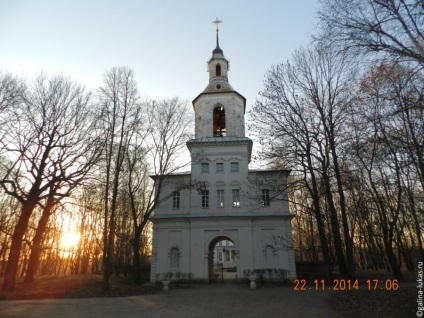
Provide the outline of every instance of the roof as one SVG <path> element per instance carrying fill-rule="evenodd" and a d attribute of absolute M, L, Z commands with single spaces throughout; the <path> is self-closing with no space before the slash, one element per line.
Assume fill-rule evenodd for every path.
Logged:
<path fill-rule="evenodd" d="M 189 176 L 191 175 L 191 171 L 185 171 L 181 172 L 176 172 L 171 174 L 167 174 L 165 175 L 166 177 L 183 176 Z M 157 177 L 164 175 L 157 174 L 155 175 L 150 175 L 150 179 L 151 177 L 154 181 Z"/>
<path fill-rule="evenodd" d="M 228 82 L 227 81 L 228 85 L 232 90 L 223 91 L 223 89 L 219 89 L 210 88 L 211 83 L 215 81 L 211 81 L 203 92 L 198 95 L 192 102 L 193 106 L 193 108 L 195 107 L 194 105 L 195 103 L 201 96 L 211 94 L 229 93 L 234 93 L 240 97 L 241 97 L 243 101 L 244 111 L 245 113 L 246 107 L 246 98 L 242 95 L 236 91 L 232 89 L 232 88 Z"/>
<path fill-rule="evenodd" d="M 291 170 L 287 169 L 275 169 L 267 170 L 253 169 L 249 169 L 248 172 L 251 173 L 275 173 L 277 172 L 282 173 L 286 173 L 287 175 L 291 173 Z"/>

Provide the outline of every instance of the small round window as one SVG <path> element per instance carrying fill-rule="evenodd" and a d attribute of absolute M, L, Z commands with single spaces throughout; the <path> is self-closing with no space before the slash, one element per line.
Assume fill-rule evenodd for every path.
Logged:
<path fill-rule="evenodd" d="M 221 87 L 221 84 L 217 84 L 215 87 L 217 88 L 215 89 L 221 89 L 222 85 Z"/>

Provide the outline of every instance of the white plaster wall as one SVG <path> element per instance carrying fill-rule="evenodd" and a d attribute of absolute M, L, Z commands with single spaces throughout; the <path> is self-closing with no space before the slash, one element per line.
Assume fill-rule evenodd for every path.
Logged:
<path fill-rule="evenodd" d="M 227 137 L 245 137 L 244 101 L 236 92 L 227 92 L 226 93 L 212 94 L 205 94 L 195 101 L 194 107 L 195 111 L 195 139 L 213 137 L 213 111 L 216 106 L 224 106 L 227 132 Z"/>
<path fill-rule="evenodd" d="M 181 191 L 181 209 L 172 209 L 172 198 L 160 206 L 155 212 L 155 221 L 153 241 L 152 282 L 154 278 L 154 273 L 165 273 L 170 271 L 170 259 L 169 250 L 176 244 L 181 246 L 180 255 L 180 272 L 194 273 L 194 279 L 208 281 L 208 248 L 211 241 L 218 236 L 228 237 L 236 244 L 238 257 L 237 276 L 243 278 L 243 270 L 266 269 L 264 249 L 269 242 L 271 234 L 285 236 L 291 241 L 291 221 L 292 216 L 289 212 L 287 202 L 283 200 L 285 195 L 280 193 L 278 200 L 271 201 L 270 207 L 263 207 L 261 203 L 261 188 L 277 184 L 277 188 L 285 187 L 287 172 L 249 172 L 247 168 L 248 164 L 248 144 L 244 143 L 216 144 L 212 146 L 207 143 L 201 143 L 191 148 L 193 158 L 191 175 L 176 175 L 169 179 L 167 185 L 163 191 L 164 196 L 175 190 L 175 186 L 183 183 L 199 181 L 206 181 L 210 192 L 210 208 L 201 208 L 201 196 L 194 190 Z M 292 279 L 296 277 L 294 251 L 276 251 L 276 265 L 280 268 L 289 269 L 289 274 Z M 241 208 L 232 208 L 232 190 L 236 182 L 242 191 Z M 225 190 L 225 208 L 217 208 L 216 193 L 217 188 Z M 172 242 L 170 231 L 181 231 L 181 238 L 176 242 Z M 215 162 L 224 162 L 224 173 L 216 172 Z M 232 161 L 239 161 L 239 172 L 230 172 Z M 209 162 L 209 173 L 201 173 L 201 162 Z"/>
<path fill-rule="evenodd" d="M 156 273 L 161 274 L 166 273 L 171 271 L 170 264 L 170 251 L 172 247 L 178 247 L 180 254 L 179 262 L 180 266 L 179 272 L 191 272 L 190 264 L 191 252 L 191 237 L 190 224 L 187 220 L 181 219 L 166 219 L 159 221 L 154 221 L 154 237 L 156 236 L 157 240 L 157 244 L 153 246 L 154 250 L 151 257 L 155 256 L 155 267 L 152 266 L 151 275 L 151 281 L 155 281 L 156 277 L 155 276 Z M 158 278 L 161 280 L 162 276 Z"/>
<path fill-rule="evenodd" d="M 205 269 L 205 263 L 207 265 L 207 251 L 204 250 L 204 229 L 193 224 L 191 231 L 191 235 L 192 239 L 191 244 L 191 256 L 192 254 L 190 265 L 191 263 L 191 271 L 194 275 L 193 279 L 207 279 L 207 267 Z"/>
<path fill-rule="evenodd" d="M 226 78 L 228 81 L 228 64 L 226 60 L 222 59 L 211 59 L 208 63 L 209 80 L 211 80 L 213 78 Z M 219 76 L 217 77 L 215 73 L 217 63 L 221 65 L 221 76 Z"/>
<path fill-rule="evenodd" d="M 237 252 L 238 261 L 237 274 L 239 278 L 243 278 L 243 271 L 266 268 L 264 261 L 264 247 L 269 243 L 269 235 L 273 234 L 278 235 L 285 235 L 290 228 L 290 217 L 257 218 L 240 217 L 222 218 L 193 218 L 184 221 L 168 220 L 162 220 L 156 228 L 158 235 L 158 248 L 156 252 L 157 262 L 156 273 L 165 273 L 170 271 L 170 248 L 179 243 L 168 240 L 177 231 L 181 231 L 180 248 L 180 271 L 193 273 L 196 280 L 208 281 L 208 256 L 210 242 L 219 237 L 225 237 L 234 242 Z M 291 270 L 289 276 L 294 279 L 296 275 L 293 251 L 277 251 L 277 267 Z M 151 280 L 156 279 L 152 271 Z M 263 236 L 264 232 L 268 232 L 268 236 Z"/>
<path fill-rule="evenodd" d="M 282 212 L 289 214 L 289 208 L 286 191 L 288 171 L 249 171 L 248 176 L 249 190 L 247 196 L 250 200 L 249 204 L 252 210 L 264 212 L 271 214 L 273 213 Z M 268 189 L 270 192 L 271 201 L 269 206 L 264 207 L 262 204 L 262 189 Z"/>
<path fill-rule="evenodd" d="M 160 197 L 163 198 L 169 197 L 164 201 L 160 202 L 160 204 L 156 207 L 155 211 L 155 215 L 168 214 L 185 214 L 189 213 L 190 203 L 191 198 L 189 189 L 180 190 L 180 209 L 173 209 L 173 199 L 171 195 L 176 189 L 183 185 L 191 185 L 191 174 L 182 174 L 180 175 L 173 175 L 168 177 L 161 191 Z"/>
<path fill-rule="evenodd" d="M 200 213 L 208 214 L 209 213 L 222 213 L 247 211 L 249 203 L 243 200 L 243 194 L 247 193 L 248 157 L 248 144 L 233 144 L 209 146 L 208 144 L 196 146 L 192 148 L 192 155 L 197 159 L 192 161 L 192 179 L 206 182 L 210 197 L 209 208 L 201 208 L 201 196 L 195 191 L 191 191 L 191 210 Z M 241 195 L 241 206 L 237 208 L 233 207 L 232 194 L 232 189 L 240 189 Z M 218 206 L 216 191 L 218 189 L 224 190 L 224 199 L 225 201 L 224 208 Z M 239 162 L 239 172 L 231 172 L 231 162 Z M 224 163 L 224 172 L 216 172 L 216 163 Z M 209 172 L 201 172 L 201 163 L 209 163 Z"/>

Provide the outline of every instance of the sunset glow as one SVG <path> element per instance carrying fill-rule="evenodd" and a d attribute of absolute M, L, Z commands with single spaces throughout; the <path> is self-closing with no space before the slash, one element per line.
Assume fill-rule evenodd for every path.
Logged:
<path fill-rule="evenodd" d="M 75 232 L 65 232 L 67 233 L 63 233 L 61 239 L 61 247 L 64 249 L 71 249 L 75 248 L 78 243 L 80 239 L 80 234 Z"/>

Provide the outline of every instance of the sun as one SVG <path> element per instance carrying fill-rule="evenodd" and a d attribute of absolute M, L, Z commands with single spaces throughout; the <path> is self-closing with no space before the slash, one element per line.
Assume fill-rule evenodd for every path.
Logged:
<path fill-rule="evenodd" d="M 63 233 L 61 237 L 61 247 L 64 249 L 71 249 L 76 247 L 80 239 L 80 234 L 75 232 L 65 232 L 67 233 Z"/>

